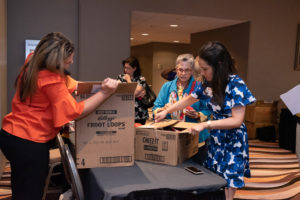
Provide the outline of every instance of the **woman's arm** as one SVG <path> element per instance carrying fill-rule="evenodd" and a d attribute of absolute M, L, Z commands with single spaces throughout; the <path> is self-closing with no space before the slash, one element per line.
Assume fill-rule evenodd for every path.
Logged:
<path fill-rule="evenodd" d="M 144 96 L 146 93 L 145 88 L 142 86 L 138 84 L 134 93 L 135 97 L 144 97 Z"/>
<path fill-rule="evenodd" d="M 144 97 L 144 96 L 146 93 L 145 88 L 140 84 L 138 84 L 134 93 L 135 97 Z M 126 74 L 125 73 L 124 78 L 128 83 L 131 83 L 132 81 L 130 75 Z"/>
<path fill-rule="evenodd" d="M 231 129 L 240 127 L 244 120 L 245 110 L 245 106 L 240 106 L 232 108 L 232 117 L 224 119 L 218 120 L 209 121 L 200 123 L 190 129 L 190 133 L 194 134 L 198 134 L 198 133 L 206 128 L 211 129 Z"/>
<path fill-rule="evenodd" d="M 155 115 L 155 121 L 158 122 L 165 118 L 168 113 L 170 113 L 174 112 L 178 110 L 181 110 L 186 107 L 189 106 L 198 101 L 198 99 L 196 99 L 190 95 L 186 97 L 185 97 L 181 100 L 170 106 L 165 110 Z"/>
<path fill-rule="evenodd" d="M 84 101 L 85 106 L 84 107 L 83 111 L 79 117 L 76 120 L 84 117 L 93 111 L 99 106 L 109 97 L 114 93 L 117 87 L 119 82 L 116 80 L 108 78 L 107 78 L 102 82 L 101 86 L 101 90 L 92 96 L 85 100 Z"/>

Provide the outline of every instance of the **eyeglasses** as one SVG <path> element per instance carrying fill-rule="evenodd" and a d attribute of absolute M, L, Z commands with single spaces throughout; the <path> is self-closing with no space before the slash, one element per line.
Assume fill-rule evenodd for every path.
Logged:
<path fill-rule="evenodd" d="M 187 69 L 177 68 L 177 70 L 181 73 L 186 72 L 184 73 L 189 73 L 193 70 L 191 69 Z"/>

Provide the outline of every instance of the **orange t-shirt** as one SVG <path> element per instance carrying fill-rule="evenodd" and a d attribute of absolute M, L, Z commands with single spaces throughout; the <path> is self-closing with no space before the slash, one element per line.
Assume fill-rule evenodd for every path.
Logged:
<path fill-rule="evenodd" d="M 83 112 L 84 106 L 84 102 L 77 102 L 70 93 L 78 83 L 72 78 L 72 82 L 66 86 L 65 79 L 58 74 L 47 70 L 43 70 L 38 73 L 37 89 L 32 98 L 28 97 L 24 102 L 20 102 L 19 93 L 17 90 L 12 102 L 12 112 L 5 116 L 2 123 L 2 128 L 7 132 L 18 137 L 36 142 L 43 143 L 47 142 L 55 137 L 59 131 L 61 126 L 78 117 Z"/>

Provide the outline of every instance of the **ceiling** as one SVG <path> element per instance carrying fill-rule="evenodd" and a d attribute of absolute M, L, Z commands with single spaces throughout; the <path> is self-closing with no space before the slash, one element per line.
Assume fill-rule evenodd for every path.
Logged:
<path fill-rule="evenodd" d="M 175 41 L 178 43 L 190 43 L 190 37 L 191 33 L 196 33 L 233 25 L 245 22 L 240 20 L 221 19 L 196 16 L 190 16 L 174 14 L 156 13 L 133 11 L 131 18 L 131 46 L 139 45 L 152 42 L 163 42 L 172 43 Z M 170 27 L 171 24 L 177 24 L 179 27 Z M 150 35 L 146 36 L 141 35 L 143 33 L 147 33 Z"/>

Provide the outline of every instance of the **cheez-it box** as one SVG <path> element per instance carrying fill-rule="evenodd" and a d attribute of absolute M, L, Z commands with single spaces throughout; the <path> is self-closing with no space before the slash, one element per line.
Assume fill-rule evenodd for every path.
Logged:
<path fill-rule="evenodd" d="M 188 133 L 186 129 L 192 126 L 195 126 L 195 123 L 180 122 L 176 120 L 167 120 L 162 122 L 149 124 L 148 125 L 140 126 L 136 128 L 135 144 L 135 159 L 145 161 L 175 166 L 183 162 L 194 155 L 198 152 L 198 142 L 199 136 L 198 134 L 194 135 Z"/>
<path fill-rule="evenodd" d="M 134 163 L 134 136 L 135 132 L 134 125 L 134 102 L 135 104 L 134 94 L 137 84 L 135 83 L 120 83 L 115 93 L 94 111 L 84 118 L 75 121 L 75 144 L 76 164 L 78 168 L 112 167 L 119 166 L 132 166 Z M 76 94 L 76 100 L 81 101 L 89 97 L 101 89 L 101 82 L 79 82 Z"/>

